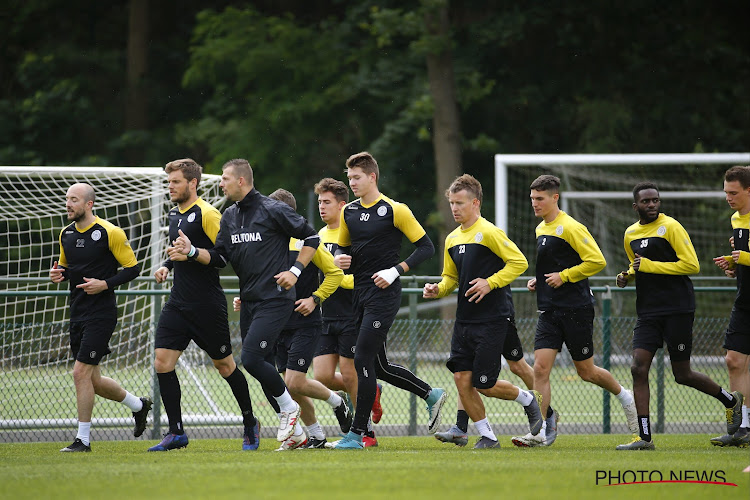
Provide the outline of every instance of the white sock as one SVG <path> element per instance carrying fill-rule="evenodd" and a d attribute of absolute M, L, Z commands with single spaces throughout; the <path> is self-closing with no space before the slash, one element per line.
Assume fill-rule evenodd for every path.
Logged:
<path fill-rule="evenodd" d="M 289 393 L 287 389 L 285 389 L 282 395 L 278 397 L 274 397 L 279 405 L 281 412 L 290 412 L 295 410 L 296 404 Z"/>
<path fill-rule="evenodd" d="M 623 407 L 628 405 L 634 402 L 634 397 L 633 399 L 632 393 L 626 390 L 620 385 L 620 392 L 616 396 L 619 400 Z"/>
<path fill-rule="evenodd" d="M 89 446 L 90 442 L 90 432 L 91 422 L 79 422 L 78 427 L 78 432 L 76 438 L 80 439 L 84 445 Z"/>
<path fill-rule="evenodd" d="M 335 392 L 331 391 L 331 393 L 328 399 L 326 400 L 327 404 L 334 408 L 338 407 L 343 401 L 343 399 Z"/>
<path fill-rule="evenodd" d="M 742 420 L 741 427 L 748 428 L 750 428 L 750 420 L 748 414 L 748 408 L 746 405 L 742 405 Z"/>
<path fill-rule="evenodd" d="M 142 401 L 137 397 L 126 391 L 126 397 L 120 402 L 130 408 L 133 412 L 137 412 L 142 409 L 143 405 Z"/>
<path fill-rule="evenodd" d="M 481 420 L 474 423 L 475 427 L 479 433 L 481 437 L 486 437 L 495 441 L 497 441 L 496 437 L 487 418 Z"/>
<path fill-rule="evenodd" d="M 517 402 L 521 404 L 525 407 L 531 404 L 534 399 L 534 395 L 530 392 L 519 388 L 519 393 L 515 400 Z"/>
<path fill-rule="evenodd" d="M 310 436 L 318 440 L 322 440 L 326 438 L 325 433 L 320 425 L 317 421 L 312 424 L 307 426 L 308 432 Z"/>
<path fill-rule="evenodd" d="M 373 427 L 371 415 L 369 418 L 368 416 L 367 428 L 367 432 L 373 432 Z"/>
<path fill-rule="evenodd" d="M 304 433 L 304 431 L 302 427 L 299 422 L 298 420 L 295 424 L 293 435 L 296 436 L 298 436 Z"/>

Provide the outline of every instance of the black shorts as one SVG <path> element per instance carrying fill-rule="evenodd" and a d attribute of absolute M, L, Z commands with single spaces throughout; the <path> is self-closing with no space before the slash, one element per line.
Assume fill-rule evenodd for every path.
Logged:
<path fill-rule="evenodd" d="M 353 359 L 358 333 L 355 322 L 351 319 L 324 320 L 323 321 L 322 334 L 319 341 L 315 357 L 319 356 L 336 354 L 342 357 Z"/>
<path fill-rule="evenodd" d="M 273 360 L 273 354 L 280 334 L 293 312 L 294 308 L 294 301 L 287 299 L 268 299 L 270 300 L 248 302 L 244 301 L 241 303 L 240 318 L 241 335 L 243 344 L 242 351 L 267 360 Z"/>
<path fill-rule="evenodd" d="M 594 311 L 593 307 L 584 307 L 569 309 L 556 309 L 540 312 L 535 335 L 535 350 L 542 349 L 555 349 L 559 351 L 566 345 L 573 360 L 582 361 L 591 358 L 593 354 L 593 327 Z"/>
<path fill-rule="evenodd" d="M 277 340 L 275 360 L 277 369 L 280 373 L 286 371 L 287 369 L 306 373 L 310 365 L 315 353 L 321 333 L 321 324 L 317 324 L 293 329 L 286 329 L 282 331 Z"/>
<path fill-rule="evenodd" d="M 505 342 L 503 348 L 503 356 L 508 361 L 519 361 L 524 357 L 523 348 L 518 333 L 514 318 L 512 316 L 508 324 L 508 329 L 505 338 Z"/>
<path fill-rule="evenodd" d="M 501 357 L 511 319 L 505 318 L 489 323 L 468 323 L 456 321 L 451 342 L 451 351 L 449 359 L 446 364 L 449 370 L 454 373 L 472 371 L 472 383 L 474 387 L 482 389 L 494 386 L 498 378 L 501 366 Z"/>
<path fill-rule="evenodd" d="M 226 303 L 208 304 L 175 305 L 167 301 L 161 313 L 155 335 L 155 342 L 154 347 L 179 351 L 184 351 L 192 340 L 214 360 L 221 360 L 232 353 Z"/>
<path fill-rule="evenodd" d="M 633 349 L 643 349 L 653 353 L 663 346 L 666 340 L 670 358 L 674 362 L 685 361 L 690 359 L 692 348 L 692 330 L 694 319 L 694 313 L 681 313 L 654 317 L 638 318 L 633 331 Z"/>
<path fill-rule="evenodd" d="M 739 352 L 746 355 L 750 355 L 750 311 L 733 307 L 730 318 L 729 326 L 726 331 L 725 340 L 723 347 L 728 350 Z"/>
<path fill-rule="evenodd" d="M 366 332 L 386 338 L 388 332 L 394 321 L 401 304 L 401 288 L 394 283 L 384 290 L 373 286 L 354 290 L 353 299 L 353 307 L 358 333 Z"/>
<path fill-rule="evenodd" d="M 106 319 L 100 318 L 96 318 L 83 321 L 70 321 L 70 345 L 74 358 L 79 362 L 91 365 L 98 365 L 103 357 L 111 353 L 108 344 L 111 338 L 117 323 L 117 319 L 111 318 Z"/>

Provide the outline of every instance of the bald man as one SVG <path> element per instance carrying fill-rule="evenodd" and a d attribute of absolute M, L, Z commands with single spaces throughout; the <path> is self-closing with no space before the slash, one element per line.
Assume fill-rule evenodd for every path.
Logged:
<path fill-rule="evenodd" d="M 135 279 L 141 271 L 123 230 L 93 214 L 95 195 L 93 186 L 83 183 L 76 183 L 69 188 L 66 195 L 66 207 L 68 220 L 73 222 L 62 230 L 59 237 L 60 249 L 59 263 L 55 261 L 50 272 L 50 280 L 55 283 L 70 281 L 70 348 L 76 360 L 73 371 L 77 402 L 78 418 L 78 433 L 72 444 L 62 449 L 61 452 L 91 452 L 90 437 L 91 418 L 96 395 L 124 404 L 132 410 L 135 422 L 134 436 L 138 437 L 144 432 L 148 413 L 152 406 L 152 401 L 146 397 L 139 398 L 126 391 L 115 380 L 102 376 L 99 364 L 103 357 L 111 353 L 108 344 L 117 322 L 117 308 L 114 288 Z"/>

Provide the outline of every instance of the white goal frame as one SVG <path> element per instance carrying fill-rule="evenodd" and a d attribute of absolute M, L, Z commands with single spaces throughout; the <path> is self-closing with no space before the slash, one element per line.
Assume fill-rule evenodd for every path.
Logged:
<path fill-rule="evenodd" d="M 579 165 L 583 166 L 600 165 L 666 165 L 709 164 L 746 165 L 750 164 L 750 153 L 688 153 L 684 154 L 506 154 L 496 154 L 494 158 L 495 186 L 495 224 L 504 231 L 508 230 L 509 199 L 508 194 L 508 167 L 512 166 Z M 567 211 L 568 200 L 577 199 L 631 199 L 632 192 L 612 191 L 566 191 L 561 208 Z M 710 198 L 725 197 L 724 191 L 674 191 L 659 193 L 662 198 Z"/>

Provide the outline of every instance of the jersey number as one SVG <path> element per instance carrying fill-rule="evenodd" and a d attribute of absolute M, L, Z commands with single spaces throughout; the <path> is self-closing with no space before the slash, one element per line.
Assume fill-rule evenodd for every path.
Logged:
<path fill-rule="evenodd" d="M 461 245 L 460 244 L 458 253 L 460 254 L 464 254 L 465 252 L 465 245 Z"/>
<path fill-rule="evenodd" d="M 360 221 L 368 221 L 370 217 L 370 214 L 368 213 L 362 213 L 360 216 Z"/>
<path fill-rule="evenodd" d="M 326 247 L 329 252 L 333 252 L 333 245 L 332 243 L 328 243 L 327 245 L 326 243 Z"/>
<path fill-rule="evenodd" d="M 178 219 L 178 226 L 179 228 L 182 220 L 182 219 Z"/>
<path fill-rule="evenodd" d="M 742 229 L 740 229 L 738 234 L 738 238 L 740 238 L 741 240 L 742 236 Z"/>
<path fill-rule="evenodd" d="M 546 237 L 544 237 L 541 244 L 543 246 L 547 245 L 546 244 Z"/>

